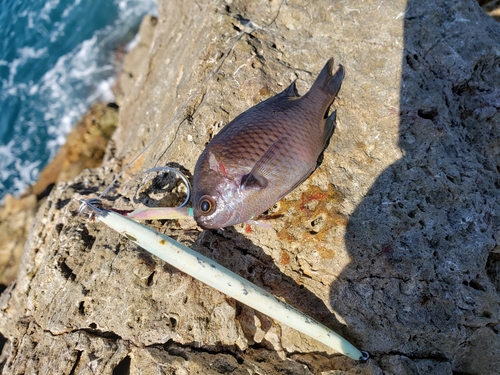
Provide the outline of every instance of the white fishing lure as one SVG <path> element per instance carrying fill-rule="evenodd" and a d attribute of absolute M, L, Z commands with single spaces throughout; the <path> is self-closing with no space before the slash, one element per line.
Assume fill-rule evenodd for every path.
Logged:
<path fill-rule="evenodd" d="M 181 271 L 264 314 L 317 340 L 346 356 L 359 361 L 367 361 L 370 356 L 368 352 L 359 350 L 340 335 L 261 288 L 215 262 L 159 232 L 132 220 L 193 218 L 193 208 L 182 207 L 189 201 L 190 187 L 188 180 L 178 171 L 169 167 L 159 167 L 149 171 L 157 171 L 164 170 L 178 174 L 187 186 L 187 198 L 180 207 L 174 208 L 153 207 L 139 208 L 124 215 L 102 207 L 100 199 L 80 199 L 80 213 L 89 213 L 89 217 L 104 224 Z M 168 127 L 182 112 L 219 68 L 232 49 L 242 36 L 250 30 L 262 29 L 251 22 L 246 21 L 242 30 L 235 36 L 234 41 L 224 53 L 210 73 L 203 81 L 197 89 L 179 109 L 170 122 L 114 179 L 108 187 L 98 197 L 103 197 L 114 185 L 125 170 L 137 160 L 153 143 L 157 141 Z"/>
<path fill-rule="evenodd" d="M 215 262 L 159 232 L 110 210 L 102 208 L 98 199 L 82 200 L 81 201 L 80 212 L 89 212 L 92 218 L 105 224 L 149 252 L 185 273 L 231 297 L 260 312 L 313 338 L 339 352 L 355 360 L 366 361 L 369 357 L 368 352 L 360 351 L 340 335 L 261 288 Z"/>

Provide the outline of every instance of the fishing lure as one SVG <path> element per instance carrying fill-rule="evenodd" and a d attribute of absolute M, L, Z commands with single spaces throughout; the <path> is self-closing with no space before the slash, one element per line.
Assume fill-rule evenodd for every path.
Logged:
<path fill-rule="evenodd" d="M 359 361 L 367 361 L 369 357 L 368 352 L 359 350 L 341 336 L 335 332 L 259 287 L 206 257 L 183 245 L 163 234 L 102 206 L 101 201 L 97 199 L 81 200 L 80 213 L 87 213 L 91 219 L 101 222 L 151 253 L 183 272 L 264 314 L 309 336 L 321 342 L 342 354 Z"/>
<path fill-rule="evenodd" d="M 100 199 L 81 199 L 80 213 L 87 213 L 90 219 L 103 223 L 151 253 L 185 273 L 266 315 L 303 333 L 321 342 L 342 354 L 359 361 L 367 361 L 370 356 L 368 352 L 359 350 L 335 332 L 259 287 L 222 266 L 163 234 L 131 219 L 179 218 L 194 217 L 194 210 L 184 206 L 189 200 L 190 189 L 189 182 L 176 170 L 164 166 L 161 169 L 178 173 L 187 185 L 188 196 L 183 204 L 176 208 L 140 208 L 130 212 L 124 212 L 126 216 L 103 206 Z M 170 123 L 146 146 L 144 150 L 123 169 L 100 195 L 101 198 L 107 193 L 126 169 L 139 158 L 141 154 L 159 139 L 162 134 L 219 68 L 231 50 L 245 32 L 241 31 L 213 69 L 187 101 L 176 113 Z M 326 131 L 323 135 L 323 141 L 320 152 L 324 149 L 333 130 L 335 114 L 326 121 Z M 206 153 L 209 165 L 214 170 L 223 170 L 224 166 L 213 153 Z M 245 185 L 250 186 L 253 182 L 264 184 L 263 176 L 254 174 L 251 179 L 247 177 Z M 285 92 L 293 99 L 298 97 L 293 83 Z M 314 169 L 310 167 L 289 191 L 305 179 Z M 197 208 L 207 212 L 206 203 L 195 199 Z M 338 80 L 338 90 L 343 77 L 343 67 L 336 76 Z M 328 75 L 330 75 L 332 60 L 327 63 Z M 329 103 L 323 111 L 322 116 L 334 98 L 334 94 Z M 319 156 L 313 156 L 315 163 Z"/>

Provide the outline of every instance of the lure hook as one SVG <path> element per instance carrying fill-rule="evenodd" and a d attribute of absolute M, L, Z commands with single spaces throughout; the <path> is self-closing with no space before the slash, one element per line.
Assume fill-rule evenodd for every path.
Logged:
<path fill-rule="evenodd" d="M 187 191 L 185 200 L 182 204 L 176 207 L 145 207 L 136 209 L 132 211 L 122 210 L 115 210 L 104 206 L 102 202 L 99 198 L 84 199 L 80 199 L 79 214 L 88 214 L 88 219 L 93 220 L 98 217 L 101 218 L 107 214 L 110 210 L 122 213 L 126 216 L 135 220 L 158 219 L 176 219 L 193 218 L 193 210 L 185 207 L 190 200 L 192 188 L 186 176 L 181 172 L 174 168 L 165 166 L 163 167 L 157 167 L 149 169 L 143 172 L 144 173 L 164 171 L 175 173 L 183 182 L 186 186 Z"/>
<path fill-rule="evenodd" d="M 367 351 L 361 350 L 361 357 L 359 359 L 360 362 L 365 363 L 370 359 L 370 353 Z"/>
<path fill-rule="evenodd" d="M 143 174 L 154 172 L 163 171 L 172 172 L 178 176 L 184 183 L 187 189 L 186 198 L 182 204 L 175 208 L 181 208 L 188 204 L 190 200 L 191 196 L 191 191 L 192 189 L 188 179 L 187 178 L 182 172 L 175 168 L 164 166 L 162 167 L 157 167 L 149 169 L 143 172 Z"/>
<path fill-rule="evenodd" d="M 78 212 L 81 215 L 88 213 L 88 219 L 91 220 L 95 219 L 95 217 L 105 215 L 106 211 L 103 207 L 102 201 L 97 198 L 91 198 L 89 199 L 79 199 L 80 205 Z"/>

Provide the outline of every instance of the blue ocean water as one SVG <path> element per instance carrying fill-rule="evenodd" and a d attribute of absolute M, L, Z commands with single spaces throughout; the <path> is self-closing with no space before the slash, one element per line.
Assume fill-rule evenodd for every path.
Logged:
<path fill-rule="evenodd" d="M 0 0 L 0 200 L 8 193 L 17 195 L 25 191 L 26 187 L 37 179 L 39 172 L 55 154 L 71 128 L 94 101 L 113 101 L 111 89 L 119 67 L 114 56 L 117 49 L 131 42 L 145 13 L 156 14 L 156 2 L 151 0 Z"/>

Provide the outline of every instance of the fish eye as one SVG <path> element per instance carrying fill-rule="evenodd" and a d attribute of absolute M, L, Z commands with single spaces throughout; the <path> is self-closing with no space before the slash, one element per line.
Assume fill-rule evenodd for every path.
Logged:
<path fill-rule="evenodd" d="M 216 206 L 215 202 L 211 196 L 204 196 L 200 198 L 199 208 L 200 210 L 203 215 L 208 215 L 215 211 Z"/>

